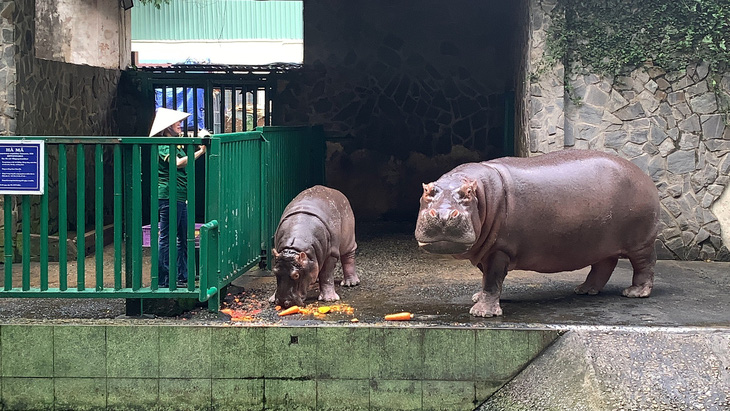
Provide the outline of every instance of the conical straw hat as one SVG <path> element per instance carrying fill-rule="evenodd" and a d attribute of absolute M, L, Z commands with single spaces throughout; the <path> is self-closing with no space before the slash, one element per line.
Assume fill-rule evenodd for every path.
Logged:
<path fill-rule="evenodd" d="M 155 135 L 166 128 L 190 116 L 190 113 L 180 112 L 182 111 L 168 109 L 164 108 L 158 108 L 156 112 L 154 120 L 149 135 L 150 137 Z"/>

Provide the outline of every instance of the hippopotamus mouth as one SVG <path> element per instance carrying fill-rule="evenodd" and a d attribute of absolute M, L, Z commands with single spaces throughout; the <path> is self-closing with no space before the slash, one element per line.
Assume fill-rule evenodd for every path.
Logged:
<path fill-rule="evenodd" d="M 471 243 L 466 243 L 450 241 L 443 241 L 423 242 L 419 241 L 418 244 L 422 249 L 431 253 L 442 254 L 460 254 L 465 252 L 469 250 L 473 244 Z"/>

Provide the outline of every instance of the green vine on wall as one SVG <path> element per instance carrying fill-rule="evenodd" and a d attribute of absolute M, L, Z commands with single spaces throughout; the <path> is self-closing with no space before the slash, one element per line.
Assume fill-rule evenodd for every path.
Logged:
<path fill-rule="evenodd" d="M 708 63 L 711 73 L 720 73 L 730 69 L 730 0 L 557 0 L 557 5 L 550 15 L 552 22 L 547 34 L 545 59 L 536 74 L 558 61 L 564 62 L 567 71 L 576 64 L 595 73 L 615 76 L 641 66 L 648 62 L 667 71 L 683 70 L 690 64 L 702 61 Z"/>

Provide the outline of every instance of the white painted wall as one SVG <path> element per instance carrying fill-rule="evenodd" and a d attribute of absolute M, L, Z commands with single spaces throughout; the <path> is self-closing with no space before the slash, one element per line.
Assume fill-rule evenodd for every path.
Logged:
<path fill-rule="evenodd" d="M 97 0 L 89 1 L 67 0 L 58 0 L 54 1 L 36 1 L 36 35 L 35 50 L 37 58 L 114 69 L 125 68 L 130 62 L 131 12 L 122 10 L 119 0 Z"/>
<path fill-rule="evenodd" d="M 299 40 L 250 40 L 244 41 L 238 40 L 236 41 L 185 41 L 173 42 L 151 41 L 133 41 L 131 45 L 133 51 L 139 52 L 139 64 L 149 64 L 180 63 L 188 59 L 200 62 L 209 60 L 211 64 L 252 65 L 258 65 L 282 62 L 291 63 L 301 63 L 303 59 L 303 42 Z"/>

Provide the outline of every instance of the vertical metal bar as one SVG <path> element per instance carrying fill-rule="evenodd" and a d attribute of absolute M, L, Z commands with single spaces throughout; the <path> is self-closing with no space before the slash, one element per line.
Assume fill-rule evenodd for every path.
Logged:
<path fill-rule="evenodd" d="M 77 288 L 80 292 L 85 289 L 85 199 L 85 152 L 83 144 L 77 144 L 76 148 L 77 166 L 77 225 L 76 229 L 77 245 Z"/>
<path fill-rule="evenodd" d="M 205 81 L 204 100 L 204 115 L 205 117 L 204 122 L 206 126 L 211 133 L 215 133 L 214 120 L 214 107 L 213 88 L 212 84 L 210 80 Z"/>
<path fill-rule="evenodd" d="M 194 132 L 194 136 L 198 136 L 199 113 L 198 91 L 199 88 L 198 88 L 196 84 L 193 89 L 193 112 Z"/>
<path fill-rule="evenodd" d="M 132 248 L 132 287 L 135 292 L 141 288 L 142 278 L 142 243 L 141 239 L 142 221 L 142 212 L 133 212 L 131 224 Z M 138 209 L 141 205 L 142 201 L 141 184 L 142 177 L 141 164 L 141 148 L 139 144 L 133 144 L 132 149 L 132 205 L 133 209 Z"/>
<path fill-rule="evenodd" d="M 123 229 L 122 210 L 122 165 L 121 146 L 118 144 L 114 146 L 114 233 L 114 289 L 118 290 L 122 288 L 122 233 Z"/>
<path fill-rule="evenodd" d="M 257 126 L 258 122 L 258 86 L 254 86 L 252 89 L 252 99 L 253 119 L 253 123 L 252 125 L 254 130 Z"/>
<path fill-rule="evenodd" d="M 151 281 L 151 290 L 157 290 L 159 285 L 158 269 L 159 259 L 159 199 L 158 195 L 159 173 L 159 146 L 155 144 L 150 146 L 150 195 L 151 199 L 150 204 L 150 257 L 151 271 L 150 275 Z"/>
<path fill-rule="evenodd" d="M 104 246 L 104 202 L 104 184 L 103 179 L 104 173 L 103 166 L 104 168 L 102 144 L 95 144 L 95 184 L 96 188 L 95 199 L 95 240 L 96 278 L 96 285 L 95 289 L 99 291 L 104 288 L 103 281 L 104 281 L 103 270 Z"/>
<path fill-rule="evenodd" d="M 59 147 L 59 289 L 64 292 L 67 288 L 67 201 L 67 156 L 65 144 L 60 144 Z"/>
<path fill-rule="evenodd" d="M 187 86 L 183 86 L 182 89 L 182 98 L 183 110 L 181 111 L 188 112 L 187 98 L 188 88 Z M 189 136 L 188 132 L 189 132 L 188 122 L 186 118 L 184 121 L 183 128 L 184 136 Z"/>
<path fill-rule="evenodd" d="M 236 122 L 237 116 L 237 104 L 236 93 L 237 89 L 235 86 L 231 88 L 231 112 L 232 110 L 231 119 L 232 126 L 231 128 L 231 132 L 237 132 L 237 126 Z M 243 122 L 245 123 L 245 116 L 244 118 Z M 243 129 L 245 130 L 245 124 Z M 244 112 L 244 117 L 245 115 L 245 110 Z"/>
<path fill-rule="evenodd" d="M 196 146 L 192 144 L 187 144 L 187 156 L 188 160 L 186 173 L 188 178 L 187 195 L 188 210 L 187 229 L 187 247 L 188 285 L 188 290 L 193 290 L 195 286 L 196 267 L 195 262 L 195 208 L 195 187 L 195 159 L 194 155 Z"/>
<path fill-rule="evenodd" d="M 270 116 L 271 118 L 271 111 L 273 91 L 273 86 L 265 87 L 265 94 L 264 98 L 265 102 L 264 111 L 265 109 L 265 114 L 264 125 L 267 126 L 271 125 Z"/>
<path fill-rule="evenodd" d="M 169 232 L 168 236 L 169 240 L 169 259 L 168 263 L 169 269 L 169 286 L 172 291 L 176 288 L 177 274 L 177 184 L 177 146 L 172 143 L 169 147 L 169 154 L 168 158 L 169 176 L 168 192 L 169 202 Z"/>
<path fill-rule="evenodd" d="M 44 150 L 44 157 L 42 161 L 44 162 L 44 193 L 41 198 L 40 241 L 40 287 L 42 291 L 46 291 L 48 288 L 48 263 L 49 259 L 48 252 L 48 244 L 49 238 L 48 234 L 49 226 L 49 198 L 50 194 L 48 184 L 49 165 L 48 158 L 48 146 L 46 146 L 46 150 Z"/>
<path fill-rule="evenodd" d="M 22 288 L 24 292 L 30 289 L 30 198 L 27 194 L 22 197 L 22 240 L 23 244 L 22 255 L 23 266 L 22 279 Z"/>
<path fill-rule="evenodd" d="M 4 195 L 4 265 L 5 271 L 4 290 L 10 290 L 12 287 L 12 268 L 13 256 L 12 233 L 12 203 L 11 205 L 12 197 L 9 195 Z"/>
<path fill-rule="evenodd" d="M 221 133 L 225 133 L 226 132 L 225 121 L 225 109 L 226 105 L 225 96 L 225 87 L 221 85 L 220 88 L 220 96 L 221 94 L 220 102 L 220 106 L 219 111 L 221 127 Z"/>

